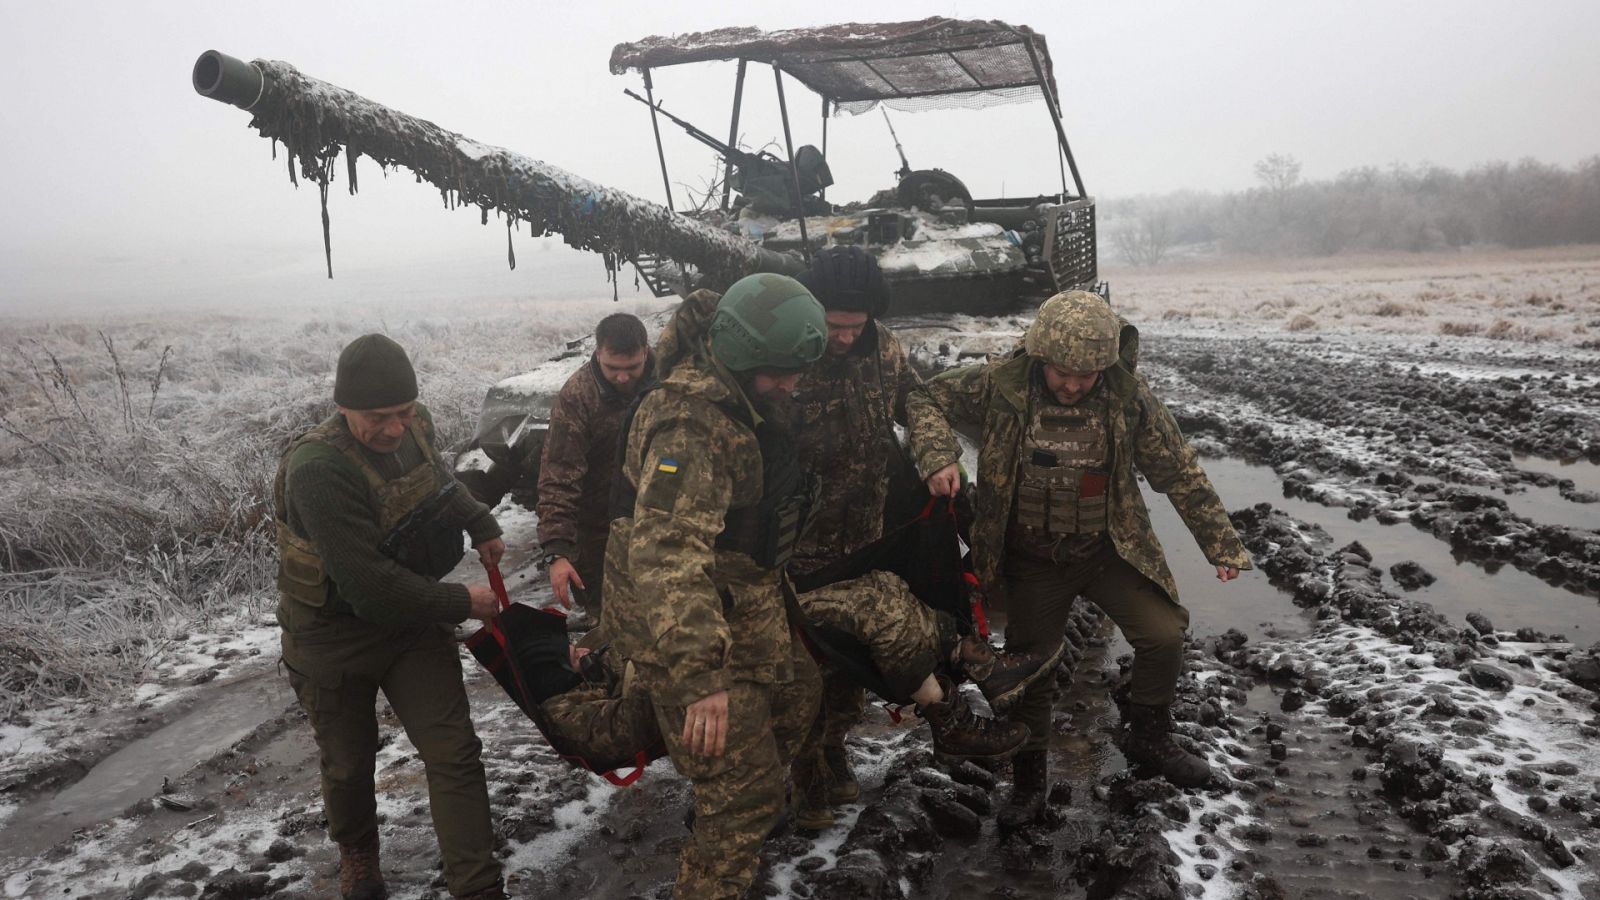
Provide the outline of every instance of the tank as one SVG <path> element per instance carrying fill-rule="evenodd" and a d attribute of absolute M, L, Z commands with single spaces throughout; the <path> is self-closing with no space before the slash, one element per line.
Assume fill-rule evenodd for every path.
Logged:
<path fill-rule="evenodd" d="M 644 94 L 625 92 L 648 108 L 667 203 L 650 202 L 507 149 L 490 146 L 304 74 L 287 62 L 259 59 L 247 62 L 213 50 L 199 56 L 192 73 L 197 93 L 251 112 L 251 127 L 286 152 L 289 178 L 314 182 L 322 192 L 325 253 L 333 276 L 325 201 L 340 154 L 344 155 L 346 188 L 357 191 L 356 160 L 364 154 L 386 168 L 404 168 L 438 188 L 447 208 L 470 206 L 529 226 L 534 235 L 559 234 L 572 247 L 602 253 L 610 270 L 631 264 L 658 297 L 724 287 L 752 272 L 798 273 L 817 249 L 834 244 L 859 244 L 876 256 L 892 288 L 895 316 L 990 315 L 1022 309 L 1064 289 L 1110 290 L 1098 277 L 1094 200 L 1086 192 L 1061 123 L 1059 99 L 1045 37 L 1022 25 L 935 17 L 913 22 L 844 25 L 776 31 L 736 28 L 617 44 L 609 62 L 613 74 L 640 73 Z M 1013 102 L 1037 102 L 1053 125 L 1061 171 L 1060 186 L 1022 199 L 974 198 L 957 174 L 934 168 L 912 168 L 896 137 L 900 166 L 892 184 L 863 199 L 838 204 L 826 195 L 833 178 L 827 159 L 826 124 L 830 116 L 865 113 L 883 105 L 903 112 Z M 561 382 L 582 364 L 590 348 L 579 340 L 561 358 L 489 388 L 473 445 L 460 458 L 458 473 L 483 500 L 496 500 L 508 489 L 530 504 L 548 411 Z M 670 112 L 655 95 L 653 73 L 667 66 L 720 62 L 734 64 L 735 87 L 726 142 Z M 680 128 L 723 159 L 721 203 L 690 213 L 674 211 L 661 128 Z M 784 155 L 735 145 L 750 66 L 770 66 L 784 128 Z M 787 83 L 821 96 L 823 146 L 792 146 Z"/>

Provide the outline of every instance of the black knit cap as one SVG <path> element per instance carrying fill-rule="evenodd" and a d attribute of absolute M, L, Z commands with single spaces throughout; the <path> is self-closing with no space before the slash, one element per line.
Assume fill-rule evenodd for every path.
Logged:
<path fill-rule="evenodd" d="M 811 292 L 827 311 L 846 312 L 863 312 L 875 317 L 886 315 L 889 306 L 890 289 L 875 257 L 859 245 L 834 245 L 825 248 L 812 257 L 810 268 L 794 277 Z"/>
<path fill-rule="evenodd" d="M 334 403 L 351 410 L 370 410 L 405 404 L 417 399 L 418 391 L 415 371 L 404 349 L 386 335 L 373 333 L 357 338 L 344 348 L 338 360 L 334 393 Z"/>

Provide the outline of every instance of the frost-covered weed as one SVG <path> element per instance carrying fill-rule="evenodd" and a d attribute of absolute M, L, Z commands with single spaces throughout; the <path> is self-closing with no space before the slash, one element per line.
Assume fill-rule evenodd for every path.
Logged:
<path fill-rule="evenodd" d="M 387 309 L 373 318 L 350 313 L 257 319 L 224 316 L 148 318 L 91 325 L 73 322 L 0 323 L 0 600 L 0 721 L 61 695 L 105 697 L 141 674 L 171 636 L 211 617 L 263 612 L 274 603 L 275 552 L 270 493 L 278 457 L 292 437 L 330 414 L 334 364 L 343 345 L 362 332 L 386 331 L 409 350 L 444 446 L 470 439 L 487 385 L 543 360 L 618 306 L 608 302 L 579 302 L 530 312 L 499 307 L 483 316 L 404 318 Z"/>

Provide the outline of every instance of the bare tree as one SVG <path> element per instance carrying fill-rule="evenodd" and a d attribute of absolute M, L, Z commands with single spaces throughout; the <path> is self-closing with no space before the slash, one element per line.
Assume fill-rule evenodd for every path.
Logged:
<path fill-rule="evenodd" d="M 1172 232 L 1167 214 L 1163 211 L 1147 210 L 1138 214 L 1136 221 L 1114 231 L 1112 237 L 1119 254 L 1128 262 L 1137 266 L 1156 266 L 1165 258 L 1172 245 Z"/>
<path fill-rule="evenodd" d="M 1299 182 L 1302 164 L 1291 155 L 1274 153 L 1259 161 L 1254 166 L 1255 175 L 1262 183 L 1272 198 L 1280 221 L 1282 220 L 1287 193 Z"/>

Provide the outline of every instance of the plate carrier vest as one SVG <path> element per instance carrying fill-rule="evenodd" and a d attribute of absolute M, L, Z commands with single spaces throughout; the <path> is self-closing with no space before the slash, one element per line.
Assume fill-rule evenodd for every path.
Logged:
<path fill-rule="evenodd" d="M 282 595 L 311 607 L 325 606 L 331 584 L 322 558 L 310 541 L 293 533 L 288 524 L 286 497 L 288 462 L 294 452 L 307 443 L 322 443 L 340 452 L 362 472 L 377 501 L 377 521 L 381 532 L 388 533 L 409 513 L 435 495 L 445 484 L 440 461 L 427 438 L 428 427 L 420 416 L 411 423 L 409 431 L 423 454 L 423 461 L 397 478 L 386 480 L 364 455 L 359 444 L 344 424 L 342 415 L 336 414 L 293 441 L 281 457 L 274 484 L 275 514 L 279 560 L 277 583 Z"/>

